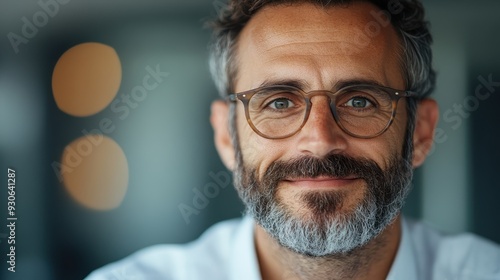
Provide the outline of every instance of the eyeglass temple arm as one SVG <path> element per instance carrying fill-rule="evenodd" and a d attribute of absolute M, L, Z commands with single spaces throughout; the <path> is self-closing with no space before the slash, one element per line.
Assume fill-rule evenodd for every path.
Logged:
<path fill-rule="evenodd" d="M 402 94 L 403 92 L 402 96 L 405 97 L 419 97 L 419 94 L 417 92 L 413 91 L 403 91 Z"/>

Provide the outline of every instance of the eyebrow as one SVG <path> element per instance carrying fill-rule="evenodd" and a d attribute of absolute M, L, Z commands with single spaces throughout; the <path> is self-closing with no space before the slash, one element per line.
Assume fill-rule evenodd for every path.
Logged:
<path fill-rule="evenodd" d="M 381 83 L 378 81 L 371 79 L 347 79 L 349 80 L 344 80 L 338 81 L 335 85 L 334 89 L 337 90 L 338 90 L 345 87 L 357 85 L 369 85 L 376 86 L 387 87 L 388 86 Z"/>
<path fill-rule="evenodd" d="M 310 85 L 306 80 L 298 79 L 267 79 L 259 85 L 259 87 L 263 87 L 281 85 L 290 86 L 302 89 L 311 87 L 310 86 Z"/>
<path fill-rule="evenodd" d="M 290 86 L 298 88 L 303 90 L 310 89 L 310 84 L 306 80 L 300 79 L 268 79 L 261 83 L 259 87 L 263 87 L 281 85 Z M 363 84 L 364 85 L 369 85 L 387 87 L 387 86 L 375 80 L 371 79 L 353 78 L 355 79 L 348 79 L 337 81 L 332 89 L 329 90 L 335 91 L 348 86 L 359 85 Z M 315 90 L 322 90 L 320 89 L 312 89 Z"/>

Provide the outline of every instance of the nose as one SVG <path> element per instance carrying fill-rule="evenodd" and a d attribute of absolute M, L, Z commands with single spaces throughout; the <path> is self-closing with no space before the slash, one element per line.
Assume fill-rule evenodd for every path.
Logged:
<path fill-rule="evenodd" d="M 312 97 L 311 101 L 312 105 L 308 119 L 304 126 L 298 135 L 299 139 L 298 146 L 299 151 L 310 156 L 314 156 L 320 158 L 324 157 L 332 153 L 340 153 L 346 149 L 347 145 L 347 136 L 336 123 L 330 107 L 330 100 L 327 96 L 321 95 Z"/>

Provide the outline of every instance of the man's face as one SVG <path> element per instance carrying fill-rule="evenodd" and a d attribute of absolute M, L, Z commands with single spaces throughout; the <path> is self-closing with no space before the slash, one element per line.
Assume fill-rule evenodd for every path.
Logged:
<path fill-rule="evenodd" d="M 250 212 L 261 226 L 287 248 L 309 255 L 324 255 L 349 251 L 369 241 L 392 221 L 397 214 L 405 197 L 411 176 L 411 158 L 402 159 L 402 154 L 407 122 L 406 104 L 404 99 L 400 100 L 394 123 L 383 135 L 370 139 L 362 139 L 349 136 L 340 129 L 332 116 L 327 96 L 317 96 L 312 98 L 312 107 L 308 121 L 299 133 L 286 139 L 274 140 L 263 138 L 255 133 L 248 124 L 244 116 L 244 108 L 239 101 L 236 108 L 236 128 L 239 140 L 237 147 L 241 154 L 235 169 L 235 184 Z M 357 81 L 371 81 L 391 88 L 405 89 L 399 59 L 399 40 L 393 26 L 381 27 L 379 34 L 368 33 L 369 42 L 360 41 L 359 34 L 365 32 L 369 24 L 376 22 L 372 14 L 379 9 L 368 3 L 357 2 L 347 6 L 324 8 L 309 4 L 274 6 L 264 8 L 253 17 L 241 33 L 237 47 L 238 63 L 238 75 L 235 85 L 236 93 L 256 88 L 264 84 L 280 84 L 291 81 L 301 84 L 305 91 L 324 89 L 335 91 L 341 83 Z M 322 240 L 311 242 L 311 237 Z"/>

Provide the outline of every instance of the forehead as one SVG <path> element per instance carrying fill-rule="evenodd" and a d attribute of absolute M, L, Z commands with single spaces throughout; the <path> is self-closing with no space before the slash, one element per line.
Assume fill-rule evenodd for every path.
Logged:
<path fill-rule="evenodd" d="M 259 86 L 263 81 L 274 77 L 278 79 L 305 79 L 316 85 L 329 86 L 342 79 L 364 79 L 374 80 L 385 85 L 399 88 L 403 87 L 399 64 L 399 39 L 392 25 L 377 21 L 375 15 L 381 11 L 374 5 L 364 2 L 355 2 L 348 5 L 341 5 L 329 7 L 323 7 L 308 3 L 263 7 L 247 24 L 240 35 L 237 47 L 238 65 L 238 76 L 236 80 L 236 90 L 243 90 Z"/>

